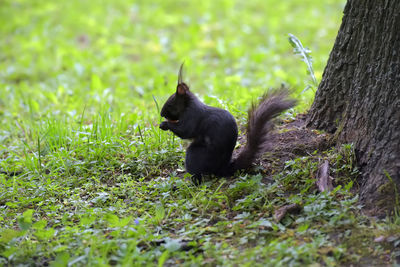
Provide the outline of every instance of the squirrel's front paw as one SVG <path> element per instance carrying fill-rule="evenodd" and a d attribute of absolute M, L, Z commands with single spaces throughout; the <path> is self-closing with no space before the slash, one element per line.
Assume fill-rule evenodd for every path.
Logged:
<path fill-rule="evenodd" d="M 163 121 L 160 125 L 161 126 L 159 126 L 161 130 L 165 130 L 164 131 L 169 129 L 168 124 L 168 122 L 167 121 Z"/>

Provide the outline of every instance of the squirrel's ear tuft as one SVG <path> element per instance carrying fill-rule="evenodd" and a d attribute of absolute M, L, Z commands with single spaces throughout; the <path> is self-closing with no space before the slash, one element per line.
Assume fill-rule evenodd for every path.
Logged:
<path fill-rule="evenodd" d="M 189 87 L 184 83 L 179 83 L 177 86 L 176 94 L 180 95 L 184 95 L 189 91 Z"/>
<path fill-rule="evenodd" d="M 188 85 L 183 82 L 183 77 L 182 79 L 183 73 L 182 75 L 183 71 L 184 62 L 183 62 L 180 67 L 178 75 L 178 81 L 176 93 L 179 95 L 185 95 L 189 90 L 189 89 Z"/>
<path fill-rule="evenodd" d="M 183 69 L 184 63 L 183 61 L 179 69 L 178 76 L 178 85 L 182 83 L 183 83 L 183 77 L 182 79 L 183 73 Z"/>

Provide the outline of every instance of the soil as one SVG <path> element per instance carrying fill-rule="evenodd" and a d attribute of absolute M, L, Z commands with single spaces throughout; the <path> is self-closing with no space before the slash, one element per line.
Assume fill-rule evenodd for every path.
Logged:
<path fill-rule="evenodd" d="M 316 130 L 307 128 L 306 125 L 306 116 L 302 114 L 299 114 L 296 119 L 290 122 L 286 122 L 279 124 L 271 134 L 267 142 L 267 150 L 260 159 L 257 160 L 255 165 L 262 167 L 268 177 L 269 176 L 282 170 L 286 161 L 294 159 L 298 157 L 310 155 L 316 151 L 324 151 L 331 147 L 330 139 L 330 135 Z M 243 145 L 246 141 L 246 136 L 242 134 L 239 138 L 239 143 Z M 240 149 L 236 149 L 234 152 L 234 157 L 239 153 Z"/>

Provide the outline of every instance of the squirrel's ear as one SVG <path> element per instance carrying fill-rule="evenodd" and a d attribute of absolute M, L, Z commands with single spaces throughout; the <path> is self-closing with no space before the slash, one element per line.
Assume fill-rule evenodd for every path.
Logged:
<path fill-rule="evenodd" d="M 180 95 L 184 95 L 189 91 L 189 87 L 183 82 L 183 77 L 182 79 L 183 73 L 182 75 L 183 69 L 184 62 L 183 62 L 180 67 L 178 75 L 178 83 L 177 87 L 176 94 Z"/>
<path fill-rule="evenodd" d="M 179 83 L 177 86 L 176 94 L 180 95 L 184 95 L 189 91 L 189 87 L 184 83 Z"/>

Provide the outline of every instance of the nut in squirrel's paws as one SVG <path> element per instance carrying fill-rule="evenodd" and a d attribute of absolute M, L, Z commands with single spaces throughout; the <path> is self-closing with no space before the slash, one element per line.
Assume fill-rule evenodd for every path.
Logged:
<path fill-rule="evenodd" d="M 168 130 L 169 128 L 168 123 L 172 123 L 174 124 L 179 122 L 179 120 L 171 120 L 167 119 L 167 120 L 162 122 L 159 127 L 160 127 L 160 129 L 164 130 Z"/>

